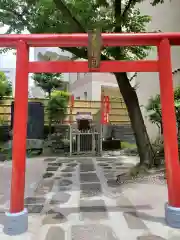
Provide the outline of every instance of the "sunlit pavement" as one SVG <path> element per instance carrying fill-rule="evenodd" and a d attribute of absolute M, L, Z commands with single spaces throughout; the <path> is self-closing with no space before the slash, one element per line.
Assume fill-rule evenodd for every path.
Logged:
<path fill-rule="evenodd" d="M 163 177 L 158 175 L 144 179 L 140 179 L 134 183 L 124 183 L 121 185 L 117 184 L 115 180 L 117 175 L 126 171 L 132 166 L 134 161 L 133 157 L 105 158 L 79 158 L 69 159 L 57 158 L 37 159 L 30 159 L 27 162 L 26 195 L 25 204 L 29 212 L 29 229 L 27 233 L 17 236 L 12 237 L 3 234 L 3 213 L 8 207 L 9 192 L 8 190 L 8 182 L 11 172 L 11 165 L 1 166 L 2 171 L 1 178 L 5 180 L 0 188 L 1 197 L 0 201 L 1 207 L 0 232 L 0 239 L 50 240 L 84 240 L 93 240 L 97 239 L 110 240 L 153 240 L 168 239 L 173 240 L 180 239 L 180 230 L 170 229 L 166 224 L 164 220 L 164 204 L 167 200 L 167 189 Z M 2 192 L 5 191 L 5 198 Z"/>

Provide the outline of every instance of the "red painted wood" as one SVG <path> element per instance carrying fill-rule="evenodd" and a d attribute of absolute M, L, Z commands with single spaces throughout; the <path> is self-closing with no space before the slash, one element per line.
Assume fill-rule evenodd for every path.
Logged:
<path fill-rule="evenodd" d="M 110 101 L 109 96 L 105 96 L 105 100 L 106 112 L 109 113 L 110 111 Z"/>
<path fill-rule="evenodd" d="M 16 76 L 16 83 L 15 94 L 14 113 L 13 135 L 12 166 L 11 192 L 10 211 L 12 213 L 16 213 L 21 212 L 24 208 L 24 200 L 25 180 L 26 158 L 26 140 L 27 132 L 28 110 L 28 61 L 29 51 L 28 47 L 25 42 L 19 40 L 17 48 Z"/>
<path fill-rule="evenodd" d="M 176 117 L 174 105 L 173 81 L 172 71 L 171 58 L 171 52 L 170 45 L 168 39 L 164 39 L 160 44 L 158 53 L 159 55 L 159 74 L 160 82 L 161 104 L 162 111 L 163 133 L 164 137 L 165 155 L 166 170 L 167 176 L 169 205 L 175 207 L 180 207 L 180 190 L 179 192 L 180 174 L 179 158 L 178 147 L 177 136 L 176 121 Z"/>
<path fill-rule="evenodd" d="M 100 68 L 98 69 L 89 69 L 88 66 L 88 62 L 86 61 L 62 61 L 48 62 L 50 61 L 42 62 L 30 62 L 29 65 L 29 72 L 39 73 L 42 72 L 46 72 L 50 73 L 57 72 L 94 72 L 92 71 L 99 72 L 157 72 L 158 70 L 158 66 L 157 61 L 153 61 L 144 60 L 140 61 L 101 61 Z"/>
<path fill-rule="evenodd" d="M 106 96 L 102 95 L 101 98 L 101 124 L 105 125 L 109 123 L 109 114 L 110 106 L 109 106 L 110 104 L 109 100 L 109 96 Z"/>
<path fill-rule="evenodd" d="M 34 47 L 38 46 L 39 47 L 49 46 L 70 47 L 84 46 L 88 46 L 88 36 L 85 32 L 81 34 L 75 33 L 73 34 L 8 34 L 10 35 L 2 34 L 0 36 L 0 47 L 16 47 L 18 41 L 21 40 L 26 41 L 29 46 Z M 155 46 L 159 45 L 160 41 L 164 39 L 169 39 L 171 45 L 180 45 L 180 33 L 176 32 L 177 33 L 102 33 L 103 46 L 145 46 L 149 45 L 150 46 Z"/>
<path fill-rule="evenodd" d="M 74 103 L 75 99 L 74 100 L 74 95 L 71 95 L 71 107 L 73 108 L 74 107 Z"/>

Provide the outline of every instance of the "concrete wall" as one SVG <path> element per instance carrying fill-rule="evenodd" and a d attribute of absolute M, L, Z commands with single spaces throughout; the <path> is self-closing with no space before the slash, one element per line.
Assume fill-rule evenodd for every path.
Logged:
<path fill-rule="evenodd" d="M 112 74 L 108 73 L 88 73 L 80 76 L 77 80 L 72 83 L 70 87 L 70 91 L 74 94 L 75 98 L 79 96 L 81 97 L 79 98 L 84 100 L 84 92 L 87 92 L 87 100 L 98 101 L 100 101 L 101 97 L 101 86 L 108 86 L 117 87 L 117 83 L 115 78 Z M 75 77 L 75 75 L 71 75 L 74 77 Z"/>
<path fill-rule="evenodd" d="M 144 1 L 143 3 L 139 5 L 142 14 L 146 14 L 152 16 L 152 20 L 148 27 L 148 31 L 151 32 L 155 30 L 160 30 L 163 32 L 179 32 L 180 30 L 179 24 L 180 20 L 180 15 L 179 11 L 180 7 L 180 0 L 174 0 L 170 1 L 165 1 L 165 3 L 161 5 L 161 4 L 153 8 L 148 1 Z M 158 93 L 159 93 L 159 82 L 157 73 L 139 73 L 136 79 L 136 82 L 138 85 L 137 93 L 138 95 L 140 105 L 143 105 L 141 109 L 144 117 L 146 126 L 151 139 L 157 138 L 158 130 L 155 125 L 152 124 L 148 121 L 147 114 L 144 108 L 147 105 L 148 99 Z M 172 66 L 174 70 L 180 67 L 180 47 L 172 47 Z M 174 86 L 178 86 L 180 83 L 180 77 L 179 73 L 174 74 Z M 154 48 L 149 54 L 148 59 L 157 59 L 157 52 Z"/>
<path fill-rule="evenodd" d="M 75 98 L 75 99 L 86 100 L 92 100 L 92 82 L 90 81 L 88 82 L 87 82 L 77 87 L 76 89 L 72 90 L 71 91 Z M 85 93 L 87 93 L 87 96 L 85 96 Z"/>

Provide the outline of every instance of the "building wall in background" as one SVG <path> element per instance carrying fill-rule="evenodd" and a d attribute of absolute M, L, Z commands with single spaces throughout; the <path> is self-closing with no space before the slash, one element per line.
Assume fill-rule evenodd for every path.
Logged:
<path fill-rule="evenodd" d="M 84 100 L 92 100 L 92 82 L 87 82 L 81 86 L 79 86 L 75 89 L 73 90 L 71 89 L 72 94 L 74 95 L 75 99 Z"/>
<path fill-rule="evenodd" d="M 70 88 L 71 92 L 74 94 L 75 98 L 79 96 L 81 97 L 79 98 L 85 100 L 84 95 L 85 92 L 87 92 L 88 100 L 95 101 L 100 101 L 101 99 L 101 86 L 112 86 L 117 87 L 117 83 L 115 78 L 112 74 L 108 73 L 86 73 L 83 78 L 82 75 L 78 80 L 74 81 Z"/>
<path fill-rule="evenodd" d="M 15 51 L 9 51 L 6 53 L 0 54 L 0 71 L 4 72 L 7 77 L 12 84 L 13 95 L 14 97 L 15 91 L 15 86 L 16 66 L 16 58 Z M 32 61 L 34 57 L 33 50 L 34 49 L 30 48 L 30 61 Z M 29 89 L 32 85 L 32 83 L 31 74 L 29 74 Z"/>
<path fill-rule="evenodd" d="M 155 30 L 160 30 L 163 32 L 179 32 L 180 30 L 179 24 L 180 20 L 180 16 L 179 12 L 180 6 L 180 0 L 174 0 L 172 1 L 167 1 L 163 4 L 159 4 L 158 6 L 154 7 L 150 6 L 150 1 L 145 1 L 139 5 L 142 14 L 146 14 L 152 16 L 152 20 L 148 27 L 148 31 L 151 32 Z M 160 92 L 159 85 L 159 79 L 157 73 L 138 73 L 136 80 L 138 86 L 137 91 L 138 96 L 140 105 L 142 105 L 141 111 L 142 111 L 147 129 L 150 137 L 153 141 L 157 137 L 158 131 L 157 127 L 148 120 L 147 113 L 144 106 L 146 106 L 150 97 L 155 95 Z M 172 47 L 172 66 L 173 70 L 180 68 L 180 47 Z M 180 74 L 174 74 L 174 87 L 180 85 Z M 148 59 L 157 59 L 157 52 L 154 48 L 149 54 Z"/>

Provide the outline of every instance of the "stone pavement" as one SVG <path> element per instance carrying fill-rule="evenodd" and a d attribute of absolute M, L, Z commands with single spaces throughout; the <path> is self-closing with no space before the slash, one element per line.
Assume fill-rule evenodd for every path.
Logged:
<path fill-rule="evenodd" d="M 43 158 L 37 157 L 39 158 L 27 158 L 26 163 L 26 181 L 25 196 L 33 196 L 34 194 L 34 187 L 35 189 L 37 184 L 41 179 L 43 174 L 46 167 L 48 163 L 46 162 L 44 162 L 44 158 Z M 6 161 L 0 164 L 0 196 L 3 196 L 3 198 L 0 197 L 0 206 L 1 208 L 2 204 L 6 202 L 6 207 L 8 206 L 7 202 L 10 198 L 11 175 L 12 169 L 12 161 Z"/>
<path fill-rule="evenodd" d="M 167 240 L 165 239 L 175 240 L 180 238 L 180 230 L 172 229 L 165 225 L 164 216 L 164 204 L 167 199 L 167 192 L 164 180 L 161 175 L 140 179 L 135 183 L 129 183 L 118 185 L 115 180 L 117 175 L 126 171 L 132 166 L 132 161 L 123 161 L 123 157 L 119 158 L 113 157 L 107 157 L 103 158 L 77 158 L 71 159 L 51 158 L 45 159 L 47 166 L 46 170 L 33 195 L 25 198 L 25 205 L 28 209 L 29 213 L 29 229 L 27 233 L 14 237 L 6 236 L 2 233 L 3 225 L 1 221 L 0 240 L 10 239 L 25 240 L 96 240 L 159 240 Z M 2 214 L 5 209 L 1 209 Z"/>

